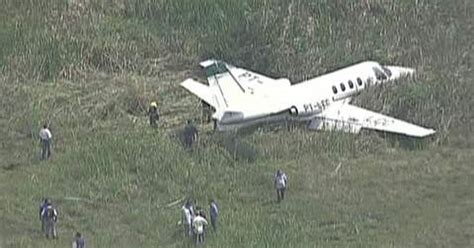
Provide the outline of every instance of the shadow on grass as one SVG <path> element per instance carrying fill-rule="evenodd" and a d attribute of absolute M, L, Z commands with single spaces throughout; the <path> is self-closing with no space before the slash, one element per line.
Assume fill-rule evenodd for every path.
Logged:
<path fill-rule="evenodd" d="M 431 136 L 423 138 L 411 137 L 403 135 L 397 134 L 387 133 L 383 132 L 379 132 L 380 136 L 387 140 L 388 143 L 392 146 L 398 147 L 404 150 L 411 151 L 423 150 L 427 148 L 431 144 L 432 144 L 435 136 Z"/>
<path fill-rule="evenodd" d="M 212 136 L 212 140 L 217 144 L 226 150 L 229 155 L 233 160 L 238 161 L 253 162 L 257 160 L 259 154 L 256 148 L 251 144 L 243 140 L 241 136 L 237 133 L 216 133 Z"/>

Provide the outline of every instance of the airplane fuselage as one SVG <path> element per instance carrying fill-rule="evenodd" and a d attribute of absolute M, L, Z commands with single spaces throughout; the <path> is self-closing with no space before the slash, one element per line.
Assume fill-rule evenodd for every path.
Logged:
<path fill-rule="evenodd" d="M 287 121 L 308 121 L 314 119 L 330 106 L 335 103 L 341 101 L 348 101 L 354 96 L 361 92 L 370 85 L 382 83 L 398 78 L 399 74 L 409 74 L 413 71 L 395 71 L 402 68 L 392 68 L 382 67 L 379 63 L 369 61 L 360 63 L 302 82 L 284 87 L 272 92 L 264 97 L 268 99 L 267 103 L 272 104 L 276 99 L 285 106 L 292 106 L 286 111 L 275 113 L 262 113 L 243 115 L 233 119 L 219 118 L 215 118 L 218 130 L 224 131 L 242 128 L 262 123 L 269 123 Z"/>
<path fill-rule="evenodd" d="M 189 78 L 183 81 L 181 85 L 214 108 L 213 118 L 217 129 L 222 131 L 238 129 L 262 123 L 269 123 L 287 121 L 308 121 L 308 128 L 315 130 L 330 130 L 357 133 L 362 129 L 367 129 L 400 134 L 415 137 L 424 137 L 434 134 L 435 130 L 426 128 L 354 105 L 350 103 L 351 99 L 371 85 L 386 83 L 414 74 L 414 69 L 396 66 L 383 66 L 376 62 L 369 61 L 360 63 L 311 79 L 292 85 L 289 80 L 284 78 L 276 79 L 241 68 L 231 66 L 221 61 L 213 60 L 207 60 L 199 63 L 205 70 L 207 76 L 208 86 Z"/>

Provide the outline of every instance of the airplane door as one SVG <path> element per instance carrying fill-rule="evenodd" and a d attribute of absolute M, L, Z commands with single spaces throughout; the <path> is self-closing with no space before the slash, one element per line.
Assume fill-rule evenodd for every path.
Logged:
<path fill-rule="evenodd" d="M 359 93 L 363 90 L 365 86 L 363 80 L 359 77 L 357 78 L 356 78 L 355 82 L 356 92 Z"/>

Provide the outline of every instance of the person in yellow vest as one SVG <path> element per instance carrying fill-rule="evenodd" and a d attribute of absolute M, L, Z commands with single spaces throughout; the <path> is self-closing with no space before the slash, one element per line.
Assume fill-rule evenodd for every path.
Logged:
<path fill-rule="evenodd" d="M 150 126 L 153 127 L 157 127 L 157 123 L 159 119 L 159 112 L 157 104 L 155 101 L 151 102 L 148 111 Z"/>

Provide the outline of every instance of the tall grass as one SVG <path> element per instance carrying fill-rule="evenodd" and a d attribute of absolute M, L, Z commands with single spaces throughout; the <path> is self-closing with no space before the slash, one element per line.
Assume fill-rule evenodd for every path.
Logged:
<path fill-rule="evenodd" d="M 2 51 L 3 71 L 15 78 L 33 78 L 43 80 L 62 78 L 72 79 L 83 76 L 89 71 L 102 71 L 110 73 L 136 73 L 144 75 L 159 75 L 155 67 L 156 60 L 165 57 L 168 64 L 188 69 L 198 60 L 212 57 L 221 59 L 271 75 L 288 77 L 296 81 L 362 60 L 371 59 L 386 63 L 401 64 L 417 68 L 420 74 L 419 83 L 401 87 L 393 93 L 368 98 L 367 102 L 382 101 L 391 103 L 389 114 L 400 116 L 407 115 L 409 119 L 439 129 L 443 138 L 452 127 L 459 126 L 461 120 L 472 119 L 469 109 L 473 90 L 466 79 L 458 76 L 469 72 L 470 36 L 464 30 L 472 30 L 468 10 L 470 1 L 461 1 L 457 4 L 451 4 L 445 1 L 401 1 L 393 4 L 382 1 L 351 1 L 346 3 L 319 1 L 196 1 L 147 1 L 125 0 L 110 4 L 105 1 L 77 1 L 40 1 L 33 6 L 23 2 L 5 1 L 7 8 L 13 10 L 3 17 L 2 29 L 4 45 Z M 433 113 L 429 118 L 417 116 L 427 112 Z"/>
<path fill-rule="evenodd" d="M 1 136 L 0 167 L 9 169 L 0 171 L 0 247 L 65 247 L 74 231 L 83 231 L 91 247 L 191 247 L 190 241 L 181 235 L 179 206 L 186 197 L 196 198 L 200 207 L 207 207 L 209 198 L 214 197 L 220 202 L 222 230 L 217 234 L 209 233 L 208 247 L 292 247 L 389 246 L 414 247 L 469 246 L 472 207 L 468 196 L 472 194 L 471 166 L 472 126 L 473 87 L 470 83 L 472 44 L 471 1 L 389 1 L 375 0 L 365 1 L 201 0 L 159 1 L 120 0 L 24 1 L 2 0 L 0 11 L 0 103 L 0 132 Z M 356 136 L 333 132 L 317 133 L 298 128 L 288 132 L 284 127 L 259 130 L 243 135 L 210 135 L 202 125 L 199 144 L 191 151 L 184 150 L 175 135 L 185 119 L 199 119 L 199 101 L 180 89 L 177 83 L 195 71 L 195 62 L 212 57 L 278 77 L 288 77 L 296 82 L 365 59 L 415 67 L 419 74 L 414 80 L 371 89 L 355 101 L 358 105 L 437 129 L 436 142 L 421 143 L 370 132 Z M 56 243 L 45 241 L 36 230 L 37 201 L 49 195 L 60 208 L 60 240 Z M 45 164 L 38 161 L 37 132 L 43 122 L 51 122 L 54 136 L 54 158 Z M 284 169 L 290 177 L 289 199 L 282 204 L 275 205 L 272 178 L 276 169 Z M 159 130 L 149 130 L 144 112 L 149 100 L 158 100 L 162 116 Z"/>

